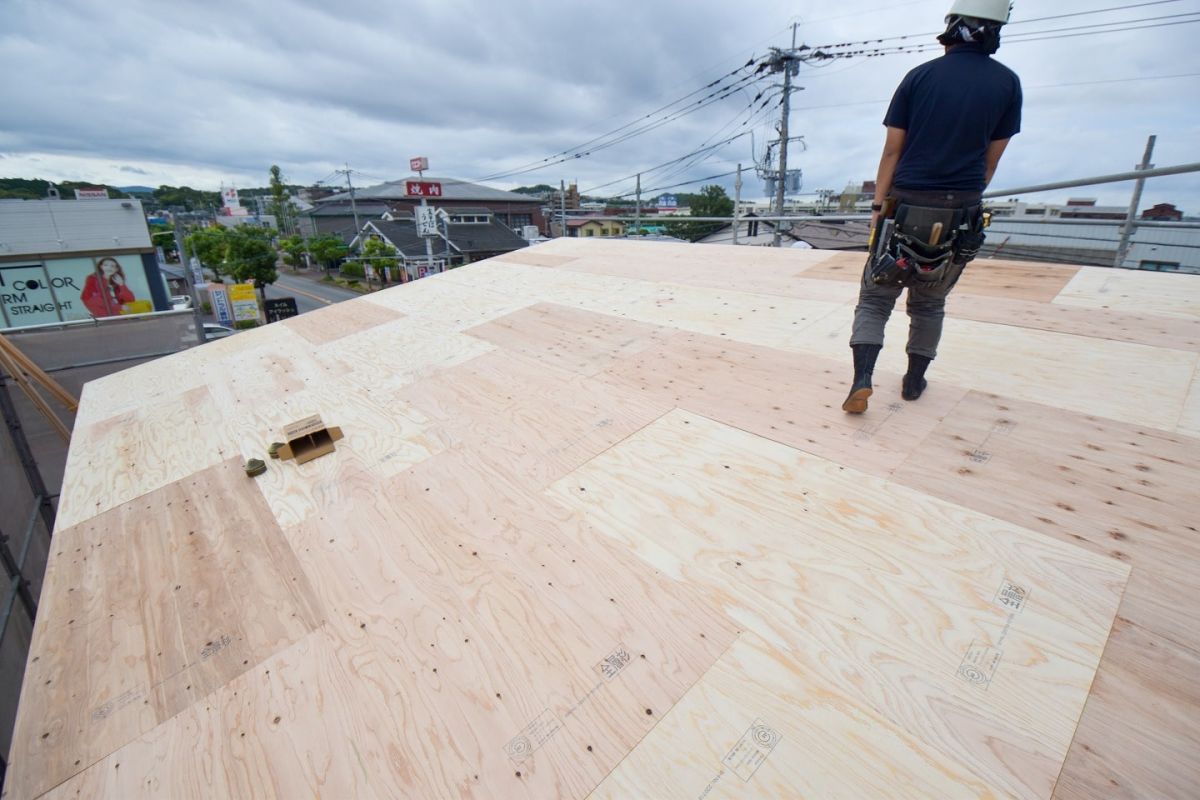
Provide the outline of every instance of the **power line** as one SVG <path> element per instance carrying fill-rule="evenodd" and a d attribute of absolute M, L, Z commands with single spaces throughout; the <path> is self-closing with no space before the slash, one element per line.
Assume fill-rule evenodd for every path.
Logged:
<path fill-rule="evenodd" d="M 1164 19 L 1169 17 L 1160 17 L 1101 24 L 1093 26 L 1083 26 L 1043 31 L 1032 31 L 1003 39 L 1004 44 L 1016 44 L 1026 42 L 1044 41 L 1102 34 L 1134 31 L 1200 22 L 1200 17 L 1147 25 L 1139 24 L 1157 19 Z M 870 58 L 902 54 L 916 54 L 944 49 L 940 43 L 923 43 L 919 44 L 831 53 L 819 50 L 808 56 L 803 57 L 805 61 L 854 58 L 859 56 Z M 1083 28 L 1101 27 L 1125 23 L 1128 27 L 1103 30 L 1088 30 L 1077 33 L 1063 33 L 1063 31 L 1079 30 Z M 1181 15 L 1169 15 L 1172 19 L 1184 16 L 1192 16 L 1200 12 L 1191 12 Z"/>
<path fill-rule="evenodd" d="M 723 98 L 718 95 L 758 77 L 758 71 L 743 77 L 728 86 L 721 86 L 728 80 L 757 63 L 753 57 L 744 65 L 707 84 L 636 119 L 574 147 L 568 148 L 536 161 L 530 162 L 514 169 L 495 173 L 476 179 L 483 181 L 508 177 L 568 160 L 579 156 L 580 152 L 593 145 L 592 151 L 612 145 L 603 141 L 638 125 L 650 130 L 656 124 L 645 122 L 667 111 L 666 118 L 677 114 L 676 118 Z M 682 108 L 674 108 L 685 101 L 710 89 L 715 89 L 701 99 Z M 630 137 L 624 133 L 619 139 L 623 141 Z"/>
<path fill-rule="evenodd" d="M 735 175 L 737 171 L 732 171 L 697 179 L 669 185 L 643 189 L 643 193 L 651 193 L 707 181 Z M 616 195 L 609 199 L 616 199 L 624 197 L 629 197 L 633 193 L 628 193 L 621 195 Z"/>
<path fill-rule="evenodd" d="M 1006 27 L 1031 23 L 1084 16 L 1180 2 L 1180 0 L 1155 0 L 1147 2 L 1117 6 L 1101 9 L 1012 21 Z M 824 50 L 874 44 L 890 41 L 895 41 L 921 37 L 936 36 L 943 31 L 926 32 L 871 39 L 860 41 L 821 45 L 811 48 L 815 50 Z"/>

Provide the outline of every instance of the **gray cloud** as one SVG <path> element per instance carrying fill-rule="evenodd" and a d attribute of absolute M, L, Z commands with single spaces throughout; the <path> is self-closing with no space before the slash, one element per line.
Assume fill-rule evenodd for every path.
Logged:
<path fill-rule="evenodd" d="M 514 0 L 503 3 L 428 0 L 398 4 L 213 0 L 202 4 L 70 0 L 54 4 L 8 0 L 0 40 L 0 70 L 20 78 L 0 84 L 0 145 L 16 164 L 37 164 L 39 176 L 103 180 L 135 169 L 157 183 L 262 185 L 273 162 L 298 183 L 323 179 L 348 162 L 364 183 L 403 176 L 410 155 L 429 155 L 435 174 L 472 179 L 542 158 L 637 118 L 741 65 L 771 44 L 787 45 L 796 5 L 768 0 L 749 10 L 716 0 L 606 3 L 602 6 Z M 1025 123 L 994 181 L 997 188 L 1126 170 L 1139 160 L 1147 133 L 1159 134 L 1158 165 L 1195 160 L 1194 143 L 1200 140 L 1200 106 L 1195 77 L 1065 85 L 1200 72 L 1188 25 L 1055 41 L 1005 44 L 998 57 L 1019 72 L 1027 89 Z M 804 169 L 806 191 L 873 177 L 883 133 L 879 120 L 901 75 L 930 54 L 850 61 L 801 70 L 792 124 L 808 144 L 791 159 Z M 751 95 L 741 94 L 616 147 L 498 185 L 578 180 L 585 189 L 675 158 L 696 147 L 730 121 L 734 133 Z M 853 0 L 804 15 L 797 40 L 815 44 L 936 30 L 950 0 Z M 754 156 L 747 136 L 667 181 L 672 183 L 752 165 Z M 1145 200 L 1174 203 L 1200 214 L 1200 192 L 1194 175 L 1150 182 Z M 1014 20 L 1090 9 L 1087 0 L 1019 1 Z M 1146 9 L 1067 21 L 1012 26 L 1014 32 L 1169 13 Z M 1076 191 L 1117 205 L 1128 201 L 1129 184 Z M 764 119 L 753 137 L 760 151 L 772 128 Z M 760 184 L 748 182 L 747 195 L 761 194 Z"/>

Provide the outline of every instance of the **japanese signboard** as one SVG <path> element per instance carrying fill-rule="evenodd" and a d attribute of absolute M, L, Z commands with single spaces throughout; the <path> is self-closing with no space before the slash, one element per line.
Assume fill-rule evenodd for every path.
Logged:
<path fill-rule="evenodd" d="M 410 159 L 410 169 L 415 172 L 422 172 L 429 169 L 429 163 L 427 157 L 415 157 Z"/>
<path fill-rule="evenodd" d="M 226 326 L 230 326 L 234 323 L 232 308 L 229 298 L 224 285 L 215 283 L 208 286 L 211 305 L 219 323 Z"/>
<path fill-rule="evenodd" d="M 205 288 L 207 285 L 203 272 L 203 268 L 198 258 L 192 257 L 189 262 L 192 275 L 193 285 L 197 288 Z"/>
<path fill-rule="evenodd" d="M 442 184 L 439 182 L 421 181 L 405 181 L 405 187 L 406 195 L 414 197 L 442 197 Z"/>
<path fill-rule="evenodd" d="M 294 317 L 298 315 L 298 308 L 295 298 L 291 297 L 279 298 L 268 299 L 264 301 L 264 310 L 268 323 L 271 323 Z"/>
<path fill-rule="evenodd" d="M 257 299 L 253 284 L 233 284 L 228 287 L 229 298 L 231 302 L 234 321 L 236 322 L 257 320 L 259 311 Z"/>
<path fill-rule="evenodd" d="M 431 206 L 419 206 L 414 209 L 414 217 L 418 235 L 423 237 L 436 236 L 438 232 L 436 209 Z"/>
<path fill-rule="evenodd" d="M 0 327 L 14 327 L 149 312 L 154 310 L 144 267 L 140 255 L 125 255 L 58 259 L 0 266 Z"/>

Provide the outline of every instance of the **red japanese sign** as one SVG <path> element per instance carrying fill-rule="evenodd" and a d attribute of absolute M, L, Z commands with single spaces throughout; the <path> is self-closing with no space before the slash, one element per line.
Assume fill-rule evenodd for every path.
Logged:
<path fill-rule="evenodd" d="M 438 182 L 420 181 L 405 181 L 406 194 L 409 196 L 422 197 L 442 197 L 442 184 Z"/>
<path fill-rule="evenodd" d="M 429 169 L 428 159 L 425 157 L 415 157 L 410 159 L 410 170 L 417 172 L 421 172 Z"/>

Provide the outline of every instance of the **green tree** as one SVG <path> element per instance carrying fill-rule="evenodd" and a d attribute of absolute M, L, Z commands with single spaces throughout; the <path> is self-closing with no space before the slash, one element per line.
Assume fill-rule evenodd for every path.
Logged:
<path fill-rule="evenodd" d="M 268 230 L 245 225 L 240 225 L 231 229 L 226 229 L 225 236 L 226 241 L 225 266 L 229 274 L 240 282 L 252 282 L 261 290 L 278 279 L 278 273 L 276 269 L 277 254 L 271 243 L 271 235 Z"/>
<path fill-rule="evenodd" d="M 734 212 L 734 202 L 727 194 L 724 188 L 718 185 L 710 185 L 702 188 L 701 193 L 692 197 L 690 204 L 691 215 L 697 217 L 732 217 Z M 721 228 L 726 223 L 714 222 L 678 222 L 672 221 L 665 226 L 668 234 L 694 242 Z"/>
<path fill-rule="evenodd" d="M 378 273 L 382 284 L 386 268 L 393 276 L 400 262 L 397 256 L 398 251 L 394 246 L 378 238 L 371 238 L 366 240 L 361 249 L 361 254 L 365 259 L 362 263 L 369 265 Z"/>
<path fill-rule="evenodd" d="M 230 274 L 225 265 L 228 242 L 226 229 L 221 227 L 206 227 L 195 231 L 186 237 L 185 245 L 190 252 L 200 259 L 202 265 L 212 270 L 215 276 L 219 279 L 222 274 Z"/>
<path fill-rule="evenodd" d="M 173 226 L 161 223 L 152 223 L 148 225 L 152 242 L 157 247 L 162 247 L 165 259 L 169 262 L 179 260 Z"/>
<path fill-rule="evenodd" d="M 320 234 L 307 239 L 307 250 L 313 257 L 327 269 L 335 265 L 349 254 L 349 249 L 339 236 L 332 234 Z"/>
<path fill-rule="evenodd" d="M 281 238 L 278 243 L 278 247 L 284 262 L 294 268 L 303 263 L 303 258 L 306 248 L 305 240 L 297 234 Z"/>
<path fill-rule="evenodd" d="M 221 206 L 220 194 L 216 192 L 209 192 L 193 189 L 187 186 L 177 187 L 163 185 L 154 191 L 153 198 L 154 204 L 158 207 L 171 208 L 169 207 L 182 208 L 188 211 L 199 211 Z"/>
<path fill-rule="evenodd" d="M 270 179 L 269 185 L 271 200 L 268 207 L 271 213 L 275 216 L 278 229 L 282 233 L 289 233 L 293 230 L 292 219 L 292 209 L 288 189 L 279 166 L 273 165 L 269 169 Z"/>

